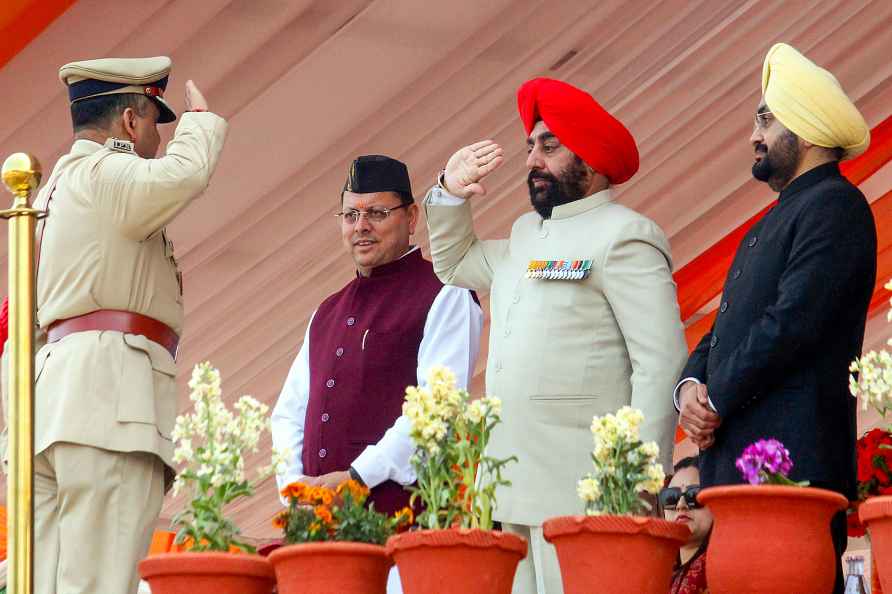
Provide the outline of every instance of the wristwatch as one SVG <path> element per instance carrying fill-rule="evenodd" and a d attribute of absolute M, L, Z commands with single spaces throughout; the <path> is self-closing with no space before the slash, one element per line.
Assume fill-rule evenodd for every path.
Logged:
<path fill-rule="evenodd" d="M 348 472 L 351 479 L 357 482 L 363 486 L 367 486 L 357 471 L 351 466 L 348 468 Z"/>

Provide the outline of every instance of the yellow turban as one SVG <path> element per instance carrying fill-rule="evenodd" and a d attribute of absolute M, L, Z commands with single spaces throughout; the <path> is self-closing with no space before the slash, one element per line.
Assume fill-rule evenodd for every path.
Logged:
<path fill-rule="evenodd" d="M 828 148 L 840 147 L 846 150 L 843 159 L 855 157 L 867 150 L 870 140 L 870 131 L 862 115 L 842 89 L 836 78 L 828 71 L 819 67 L 792 47 L 783 43 L 778 43 L 771 48 L 765 58 L 762 76 L 762 91 L 766 104 L 776 118 L 788 129 L 801 138 L 815 145 Z"/>

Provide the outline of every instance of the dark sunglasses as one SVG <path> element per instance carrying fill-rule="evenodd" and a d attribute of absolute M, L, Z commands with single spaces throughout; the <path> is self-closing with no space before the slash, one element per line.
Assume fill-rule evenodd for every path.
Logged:
<path fill-rule="evenodd" d="M 689 485 L 683 492 L 680 487 L 666 487 L 661 490 L 659 494 L 659 499 L 661 506 L 665 509 L 675 509 L 683 496 L 689 509 L 696 509 L 702 507 L 697 500 L 697 496 L 701 489 L 699 485 Z"/>

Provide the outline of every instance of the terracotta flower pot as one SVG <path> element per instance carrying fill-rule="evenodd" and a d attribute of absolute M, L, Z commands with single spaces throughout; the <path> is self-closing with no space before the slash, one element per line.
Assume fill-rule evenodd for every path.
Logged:
<path fill-rule="evenodd" d="M 452 529 L 448 530 L 425 530 L 408 532 L 391 537 L 386 544 L 387 553 L 394 559 L 399 570 L 404 594 L 510 594 L 518 562 L 526 556 L 527 544 L 523 538 L 512 534 L 495 531 Z"/>
<path fill-rule="evenodd" d="M 543 525 L 544 538 L 555 546 L 561 571 L 564 594 L 586 594 L 603 591 L 613 594 L 665 594 L 669 588 L 672 569 L 680 547 L 690 537 L 690 531 L 686 526 L 651 517 L 601 515 L 597 516 L 564 516 L 546 520 Z"/>
<path fill-rule="evenodd" d="M 275 584 L 275 576 L 272 566 L 267 559 L 256 555 L 239 553 L 199 552 L 197 553 L 169 553 L 150 556 L 140 562 L 138 567 L 140 575 L 149 583 L 153 594 L 270 594 Z"/>
<path fill-rule="evenodd" d="M 819 488 L 766 485 L 741 485 L 707 488 L 697 498 L 713 512 L 714 522 L 706 557 L 707 580 L 710 594 L 789 594 L 794 583 L 798 592 L 807 592 L 811 594 L 829 594 L 833 589 L 838 561 L 831 541 L 830 522 L 833 515 L 848 506 L 847 498 L 837 493 Z"/>
<path fill-rule="evenodd" d="M 870 497 L 859 506 L 859 515 L 861 520 L 867 527 L 870 538 L 870 543 L 875 570 L 874 574 L 879 573 L 879 582 L 883 591 L 892 591 L 892 496 Z"/>
<path fill-rule="evenodd" d="M 385 594 L 389 569 L 392 564 L 383 546 L 350 542 L 327 542 L 290 545 L 279 548 L 268 555 L 275 571 L 279 594 Z"/>

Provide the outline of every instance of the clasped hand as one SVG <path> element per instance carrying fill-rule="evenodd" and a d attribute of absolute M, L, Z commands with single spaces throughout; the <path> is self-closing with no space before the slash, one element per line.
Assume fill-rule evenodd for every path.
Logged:
<path fill-rule="evenodd" d="M 707 386 L 691 381 L 687 381 L 681 387 L 679 397 L 679 424 L 685 433 L 698 448 L 702 450 L 711 446 L 715 440 L 715 430 L 721 425 L 721 417 L 710 407 Z"/>

